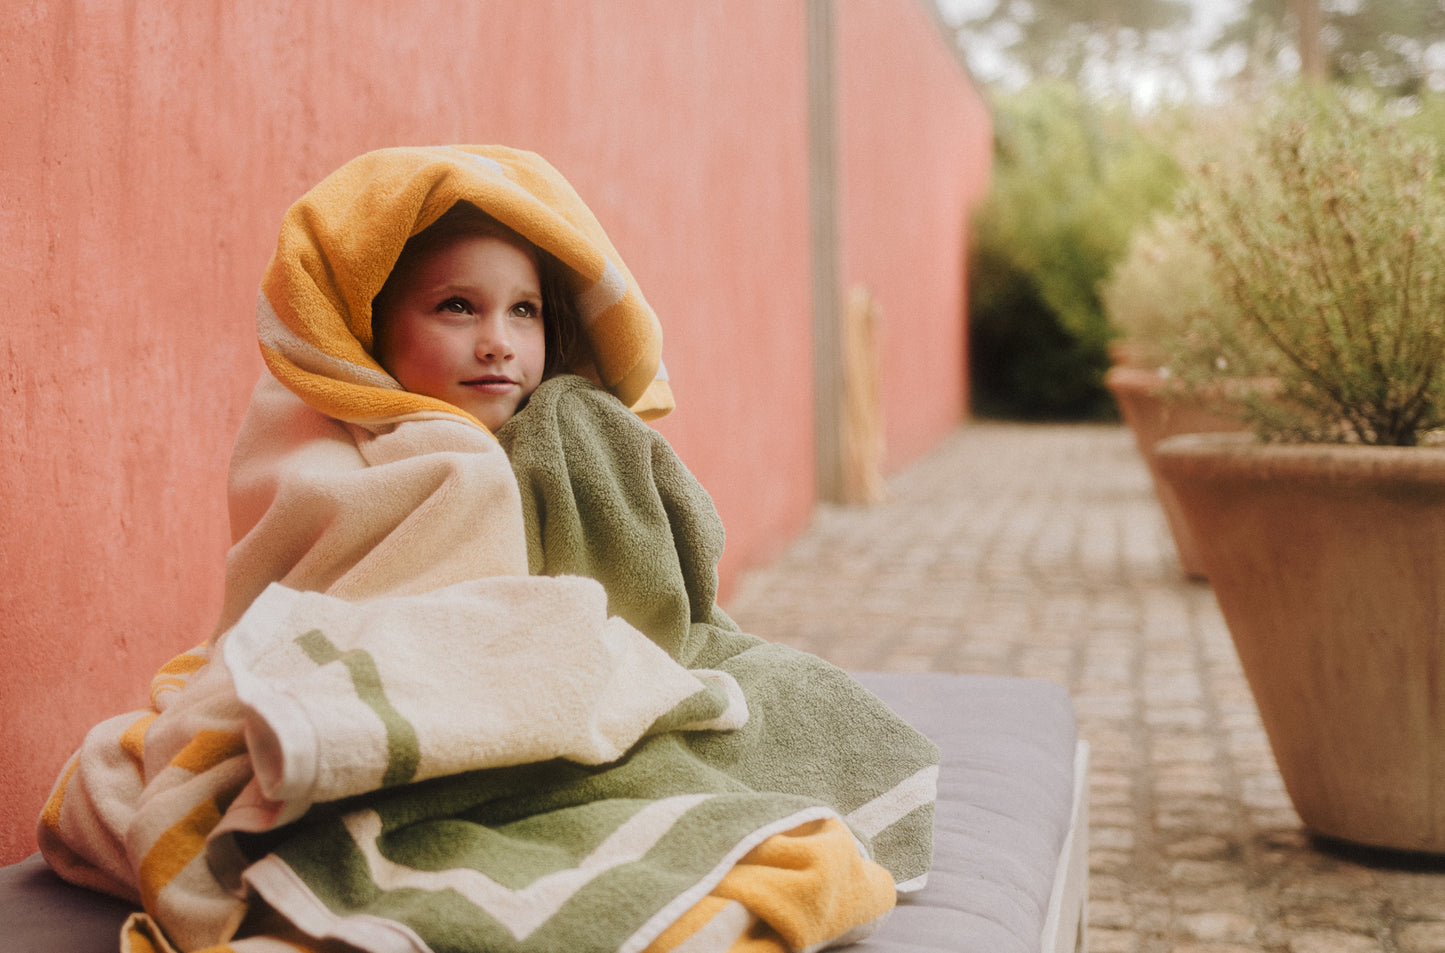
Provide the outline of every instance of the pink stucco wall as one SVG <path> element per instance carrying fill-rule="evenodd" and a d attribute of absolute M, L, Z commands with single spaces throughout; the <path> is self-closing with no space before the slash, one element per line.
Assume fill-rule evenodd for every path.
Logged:
<path fill-rule="evenodd" d="M 984 102 L 921 3 L 900 3 L 895 0 L 843 0 L 835 5 L 839 81 L 841 257 L 844 287 L 864 286 L 881 311 L 878 335 L 881 393 L 886 445 L 885 468 L 895 470 L 929 449 L 967 415 L 965 230 L 969 211 L 987 189 L 992 126 Z"/>
<path fill-rule="evenodd" d="M 564 0 L 446 0 L 420 5 L 371 0 L 38 3 L 0 4 L 0 291 L 7 302 L 3 362 L 6 427 L 0 429 L 0 718 L 8 738 L 0 757 L 0 863 L 33 850 L 32 822 L 60 764 L 97 719 L 140 704 L 155 666 L 208 634 L 217 606 L 227 531 L 223 480 L 232 437 L 259 369 L 251 323 L 257 284 L 284 209 L 309 185 L 355 154 L 388 144 L 497 141 L 540 151 L 565 172 L 596 211 L 661 317 L 679 410 L 658 425 L 714 495 L 730 534 L 723 582 L 771 555 L 806 522 L 813 502 L 805 6 L 800 2 L 633 0 L 581 5 Z M 895 19 L 916 34 L 914 0 L 861 3 L 877 30 Z M 957 380 L 950 375 L 929 421 L 958 419 Z M 902 263 L 879 264 L 878 287 L 897 281 Z M 869 109 L 886 116 L 886 91 L 872 90 Z M 925 108 L 953 110 L 946 96 Z"/>

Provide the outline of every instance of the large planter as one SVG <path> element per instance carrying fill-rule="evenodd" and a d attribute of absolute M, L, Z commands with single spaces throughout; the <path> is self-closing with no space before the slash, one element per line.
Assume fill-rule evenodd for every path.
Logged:
<path fill-rule="evenodd" d="M 1173 437 L 1155 447 L 1158 469 L 1177 497 L 1241 660 L 1287 791 L 1305 825 L 1321 834 L 1371 846 L 1445 853 L 1445 449 L 1261 444 L 1248 435 L 1216 434 Z"/>
<path fill-rule="evenodd" d="M 1173 492 L 1159 475 L 1154 449 L 1161 440 L 1180 434 L 1242 431 L 1244 426 L 1237 418 L 1226 415 L 1222 405 L 1197 396 L 1187 397 L 1177 388 L 1171 388 L 1169 381 L 1159 370 L 1117 364 L 1106 373 L 1105 383 L 1119 407 L 1121 415 L 1134 434 L 1137 447 L 1148 468 L 1153 486 L 1171 534 L 1182 570 L 1191 577 L 1202 578 L 1206 575 L 1193 535 L 1181 514 Z"/>
<path fill-rule="evenodd" d="M 1168 354 L 1162 347 L 1135 339 L 1123 338 L 1110 341 L 1107 346 L 1107 350 L 1111 365 L 1151 370 L 1155 370 L 1167 362 Z"/>

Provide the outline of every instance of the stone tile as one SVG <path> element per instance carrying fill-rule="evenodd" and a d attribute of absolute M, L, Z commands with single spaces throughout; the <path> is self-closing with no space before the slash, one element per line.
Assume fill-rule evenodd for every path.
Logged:
<path fill-rule="evenodd" d="M 1280 912 L 1272 926 L 1280 930 L 1284 935 L 1291 936 L 1321 932 L 1333 934 L 1373 936 L 1380 923 L 1380 904 L 1376 898 L 1363 896 L 1346 900 L 1327 901 L 1294 905 L 1282 900 Z"/>
<path fill-rule="evenodd" d="M 1090 877 L 1089 882 L 1089 892 L 1091 903 L 1095 900 L 1118 900 L 1123 898 L 1126 894 L 1127 889 L 1126 882 L 1123 878 L 1117 876 L 1104 874 L 1097 874 Z"/>
<path fill-rule="evenodd" d="M 1438 921 L 1404 923 L 1397 926 L 1396 942 L 1402 953 L 1445 953 L 1445 922 Z"/>
<path fill-rule="evenodd" d="M 1090 953 L 1140 953 L 1140 938 L 1134 931 L 1090 926 L 1087 930 L 1087 946 Z"/>
<path fill-rule="evenodd" d="M 1339 931 L 1313 931 L 1290 938 L 1288 945 L 1289 953 L 1376 953 L 1385 949 L 1375 937 Z"/>
<path fill-rule="evenodd" d="M 1122 827 L 1134 828 L 1138 823 L 1138 813 L 1131 804 L 1107 805 L 1098 805 L 1091 803 L 1090 808 L 1091 828 Z"/>
<path fill-rule="evenodd" d="M 1166 737 L 1156 738 L 1151 749 L 1150 759 L 1158 766 L 1177 762 L 1202 763 L 1213 763 L 1219 754 L 1218 744 L 1206 736 L 1192 734 L 1180 737 Z"/>
<path fill-rule="evenodd" d="M 1201 709 L 1193 707 L 1184 707 L 1180 708 L 1151 708 L 1144 713 L 1143 719 L 1146 724 L 1152 727 L 1192 728 L 1204 728 L 1207 723 L 1207 716 Z"/>
<path fill-rule="evenodd" d="M 1234 815 L 1232 806 L 1220 799 L 1216 801 L 1198 801 L 1186 804 L 1177 802 L 1168 804 L 1154 815 L 1155 824 L 1162 831 L 1173 833 L 1181 832 L 1196 833 L 1203 831 L 1211 832 L 1225 830 L 1232 826 Z"/>
<path fill-rule="evenodd" d="M 1399 886 L 1392 886 L 1391 893 L 1393 900 L 1392 904 L 1397 913 L 1406 920 L 1432 920 L 1445 921 L 1445 871 L 1436 874 L 1421 876 L 1417 884 L 1403 887 Z"/>
<path fill-rule="evenodd" d="M 1169 798 L 1222 798 L 1225 793 L 1225 785 L 1216 778 L 1203 773 L 1191 774 L 1169 774 L 1157 778 L 1153 787 L 1159 796 Z"/>
<path fill-rule="evenodd" d="M 1099 849 L 1125 851 L 1132 850 L 1135 845 L 1135 832 L 1131 829 L 1119 827 L 1109 827 L 1091 826 L 1090 833 L 1090 846 Z"/>
<path fill-rule="evenodd" d="M 1165 844 L 1162 850 L 1165 856 L 1176 858 L 1199 859 L 1211 859 L 1232 852 L 1232 844 L 1223 837 L 1212 834 L 1202 834 Z"/>
<path fill-rule="evenodd" d="M 1103 806 L 1118 806 L 1133 803 L 1132 779 L 1122 775 L 1092 772 L 1089 785 L 1091 807 L 1095 804 Z"/>
<path fill-rule="evenodd" d="M 1091 872 L 1110 873 L 1119 873 L 1129 870 L 1134 867 L 1133 857 L 1129 852 L 1108 850 L 1093 849 L 1089 850 L 1089 864 Z"/>
<path fill-rule="evenodd" d="M 1197 886 L 1178 891 L 1172 898 L 1174 907 L 1181 912 L 1206 912 L 1220 910 L 1244 910 L 1249 906 L 1250 894 L 1245 884 L 1240 882 L 1231 882 L 1202 886 Z"/>
<path fill-rule="evenodd" d="M 1240 866 L 1230 862 L 1202 860 L 1181 860 L 1170 865 L 1168 875 L 1171 881 L 1182 886 L 1205 886 L 1239 879 L 1241 872 Z"/>
<path fill-rule="evenodd" d="M 1301 869 L 1291 872 L 1284 887 L 1284 895 L 1306 901 L 1331 901 L 1349 897 L 1358 897 L 1362 891 L 1368 891 L 1379 885 L 1377 872 L 1366 868 L 1351 866 L 1342 867 L 1336 866 L 1329 860 L 1306 853 L 1299 858 Z"/>
<path fill-rule="evenodd" d="M 1148 907 L 1139 910 L 1136 915 L 1135 922 L 1135 930 L 1142 935 L 1160 936 L 1166 934 L 1173 919 L 1173 915 L 1166 903 L 1166 906 Z"/>
<path fill-rule="evenodd" d="M 1091 901 L 1088 906 L 1088 922 L 1091 927 L 1118 929 L 1130 929 L 1134 927 L 1134 914 L 1130 903 L 1119 901 Z"/>
<path fill-rule="evenodd" d="M 1198 941 L 1217 942 L 1248 941 L 1254 939 L 1257 931 L 1253 919 L 1241 913 L 1224 910 L 1211 910 L 1179 916 L 1177 923 L 1178 930 Z"/>

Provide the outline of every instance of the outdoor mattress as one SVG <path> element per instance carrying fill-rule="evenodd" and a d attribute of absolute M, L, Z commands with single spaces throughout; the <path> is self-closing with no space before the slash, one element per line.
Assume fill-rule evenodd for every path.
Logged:
<path fill-rule="evenodd" d="M 934 864 L 925 889 L 903 896 L 891 917 L 872 938 L 851 948 L 862 953 L 921 953 L 926 950 L 965 953 L 1057 953 L 1074 948 L 1082 929 L 1087 877 L 1086 746 L 1077 739 L 1072 703 L 1061 686 L 1041 680 L 985 676 L 890 674 L 859 674 L 860 680 L 939 746 L 942 756 L 936 819 Z M 36 855 L 0 870 L 0 947 L 20 953 L 110 953 L 118 948 L 119 927 L 130 911 L 127 903 L 64 883 Z"/>

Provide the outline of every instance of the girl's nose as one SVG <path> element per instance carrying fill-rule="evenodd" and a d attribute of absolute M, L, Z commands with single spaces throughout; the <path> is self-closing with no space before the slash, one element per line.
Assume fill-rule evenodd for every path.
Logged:
<path fill-rule="evenodd" d="M 509 323 L 505 320 L 504 316 L 490 315 L 477 322 L 476 354 L 479 358 L 494 359 L 510 359 L 513 355 Z"/>

